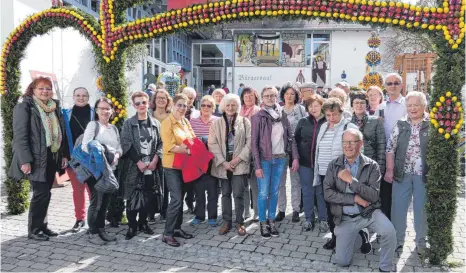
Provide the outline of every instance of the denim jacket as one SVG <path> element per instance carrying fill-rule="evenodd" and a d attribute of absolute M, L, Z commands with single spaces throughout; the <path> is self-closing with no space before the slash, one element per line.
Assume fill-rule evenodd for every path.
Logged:
<path fill-rule="evenodd" d="M 106 163 L 104 158 L 105 154 L 105 149 L 103 145 L 101 145 L 99 141 L 95 140 L 88 143 L 88 149 L 89 153 L 87 153 L 82 150 L 80 145 L 74 150 L 69 164 L 76 174 L 77 179 L 81 183 L 85 183 L 91 175 L 98 180 L 102 177 Z"/>

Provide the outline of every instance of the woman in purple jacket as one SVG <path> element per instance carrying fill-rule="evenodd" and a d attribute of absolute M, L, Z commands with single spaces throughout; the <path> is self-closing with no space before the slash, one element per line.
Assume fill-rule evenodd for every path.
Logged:
<path fill-rule="evenodd" d="M 251 147 L 256 171 L 255 172 L 258 179 L 258 208 L 261 234 L 263 238 L 278 237 L 278 231 L 275 225 L 275 218 L 281 178 L 286 168 L 287 157 L 291 152 L 293 161 L 292 166 L 292 171 L 296 172 L 299 167 L 299 157 L 296 144 L 291 127 L 284 111 L 277 103 L 278 92 L 276 88 L 272 86 L 265 86 L 261 93 L 263 103 L 263 107 L 257 114 L 253 116 L 251 121 L 252 125 Z M 268 210 L 268 216 L 265 215 Z"/>

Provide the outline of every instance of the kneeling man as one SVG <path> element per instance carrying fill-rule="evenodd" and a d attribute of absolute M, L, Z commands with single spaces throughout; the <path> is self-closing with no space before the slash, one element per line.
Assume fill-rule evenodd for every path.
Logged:
<path fill-rule="evenodd" d="M 336 261 L 341 266 L 350 266 L 355 242 L 361 229 L 368 228 L 381 236 L 380 241 L 381 250 L 379 268 L 380 272 L 391 271 L 396 245 L 396 232 L 392 224 L 380 210 L 379 187 L 381 175 L 378 164 L 360 153 L 363 146 L 363 134 L 357 129 L 347 129 L 342 136 L 343 155 L 334 160 L 330 163 L 323 183 L 325 201 L 329 202 L 334 221 L 336 225 L 335 231 L 336 239 Z"/>

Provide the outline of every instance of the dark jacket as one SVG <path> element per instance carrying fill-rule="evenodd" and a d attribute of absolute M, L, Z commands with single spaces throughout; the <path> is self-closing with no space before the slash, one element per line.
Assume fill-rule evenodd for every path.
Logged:
<path fill-rule="evenodd" d="M 272 145 L 271 141 L 272 127 L 273 122 L 271 117 L 265 110 L 261 110 L 252 117 L 251 122 L 252 133 L 251 142 L 251 148 L 254 161 L 254 166 L 256 170 L 261 168 L 261 160 L 272 160 Z M 292 159 L 299 159 L 299 156 L 297 148 L 295 139 L 292 137 L 293 133 L 285 112 L 282 110 L 282 116 L 281 120 L 284 130 L 284 145 L 285 153 L 288 149 L 288 145 L 291 145 Z"/>
<path fill-rule="evenodd" d="M 136 187 L 138 183 L 138 175 L 142 175 L 137 166 L 137 162 L 133 161 L 129 155 L 132 149 L 141 157 L 140 136 L 138 117 L 137 114 L 125 121 L 123 127 L 121 134 L 121 143 L 123 154 L 121 161 L 119 164 L 119 170 L 118 172 L 120 185 L 124 188 L 124 199 L 128 200 L 130 198 L 133 191 Z M 152 160 L 156 154 L 159 158 L 159 162 L 158 166 L 160 166 L 162 158 L 162 147 L 160 123 L 150 115 L 148 115 L 149 121 L 153 131 L 153 138 L 150 159 Z M 157 168 L 153 174 L 160 182 L 161 176 L 161 168 Z"/>
<path fill-rule="evenodd" d="M 12 179 L 18 181 L 22 179 L 28 179 L 34 181 L 46 182 L 47 154 L 47 149 L 45 131 L 40 115 L 33 98 L 26 96 L 23 100 L 14 107 L 13 118 L 13 155 L 12 162 L 9 169 L 8 176 Z M 57 171 L 59 171 L 61 166 L 62 157 L 70 158 L 67 139 L 64 127 L 62 112 L 59 105 L 59 101 L 55 101 L 57 105 L 55 112 L 59 120 L 62 137 L 61 146 L 57 153 Z M 25 175 L 20 169 L 22 164 L 31 163 L 31 174 Z"/>
<path fill-rule="evenodd" d="M 363 129 L 361 132 L 363 133 L 364 145 L 364 155 L 376 161 L 379 165 L 380 170 L 381 174 L 385 174 L 386 156 L 386 138 L 384 124 L 384 120 L 380 118 L 373 116 L 366 116 Z M 353 115 L 352 123 L 356 124 L 355 116 Z"/>
<path fill-rule="evenodd" d="M 323 116 L 317 121 L 314 116 L 310 115 L 301 119 L 300 119 L 296 127 L 295 134 L 295 138 L 297 145 L 299 153 L 299 161 L 300 165 L 310 168 L 314 168 L 315 153 L 317 138 L 321 125 L 326 122 L 326 118 Z"/>
<path fill-rule="evenodd" d="M 355 193 L 371 204 L 366 208 L 360 207 L 362 217 L 370 217 L 371 212 L 380 206 L 379 197 L 379 189 L 381 176 L 378 164 L 371 159 L 361 154 L 359 163 L 357 176 L 353 178 L 352 183 L 348 185 L 354 194 L 346 193 L 346 187 L 347 183 L 338 178 L 338 173 L 345 168 L 344 160 L 345 156 L 343 154 L 329 164 L 323 184 L 324 198 L 329 203 L 335 224 L 339 226 L 343 212 L 343 206 L 349 205 L 351 206 L 355 204 L 354 200 Z"/>
<path fill-rule="evenodd" d="M 396 144 L 395 157 L 394 176 L 394 180 L 398 182 L 402 182 L 403 181 L 406 156 L 409 144 L 409 140 L 411 136 L 411 126 L 405 117 L 403 117 L 397 122 L 396 126 L 398 126 L 399 131 L 398 140 Z M 429 136 L 429 120 L 425 118 L 422 122 L 421 128 L 419 133 L 420 141 L 421 154 L 421 158 L 423 169 L 423 173 L 422 177 L 424 182 L 427 183 L 427 175 L 428 171 L 427 156 Z"/>

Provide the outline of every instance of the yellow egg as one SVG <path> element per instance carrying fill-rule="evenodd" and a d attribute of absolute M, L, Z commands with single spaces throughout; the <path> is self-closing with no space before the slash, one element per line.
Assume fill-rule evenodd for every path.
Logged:
<path fill-rule="evenodd" d="M 441 103 L 440 102 L 436 102 L 436 106 L 439 107 L 441 106 Z"/>
<path fill-rule="evenodd" d="M 452 99 L 453 102 L 456 102 L 457 101 L 457 97 L 455 96 L 453 96 Z"/>
<path fill-rule="evenodd" d="M 116 100 L 113 96 L 111 99 L 112 102 L 115 102 Z"/>
<path fill-rule="evenodd" d="M 432 120 L 430 121 L 434 121 L 433 118 L 434 120 L 435 114 L 432 112 L 430 112 L 430 117 Z"/>
<path fill-rule="evenodd" d="M 461 106 L 461 102 L 457 102 L 455 105 L 455 106 L 460 107 Z"/>
<path fill-rule="evenodd" d="M 446 94 L 446 97 L 451 97 L 452 94 L 449 90 Z"/>
<path fill-rule="evenodd" d="M 111 98 L 111 94 L 107 94 L 107 98 L 111 99 L 109 98 Z"/>
<path fill-rule="evenodd" d="M 446 137 L 444 138 L 448 140 L 450 138 L 450 134 L 448 133 L 446 133 L 444 137 Z"/>
<path fill-rule="evenodd" d="M 120 119 L 117 117 L 115 117 L 114 120 L 116 122 Z"/>
<path fill-rule="evenodd" d="M 452 132 L 452 134 L 457 134 L 458 132 L 458 130 L 457 129 L 453 129 Z"/>
<path fill-rule="evenodd" d="M 438 133 L 443 134 L 444 133 L 444 129 L 443 128 L 439 128 L 438 131 Z"/>
<path fill-rule="evenodd" d="M 439 99 L 440 102 L 444 102 L 445 101 L 445 97 L 441 96 Z"/>
<path fill-rule="evenodd" d="M 431 119 L 431 123 L 434 125 L 438 122 L 434 119 Z"/>

